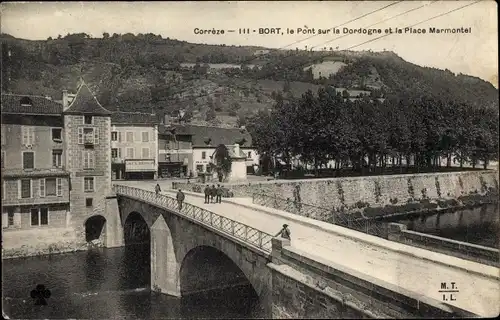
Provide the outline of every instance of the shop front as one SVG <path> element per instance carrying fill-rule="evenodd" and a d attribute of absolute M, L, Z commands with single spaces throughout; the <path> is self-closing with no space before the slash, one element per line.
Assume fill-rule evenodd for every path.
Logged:
<path fill-rule="evenodd" d="M 151 180 L 155 179 L 155 177 L 157 170 L 154 158 L 152 159 L 130 160 L 126 159 L 125 162 L 125 176 L 127 180 Z"/>
<path fill-rule="evenodd" d="M 175 177 L 186 178 L 189 174 L 189 163 L 191 154 L 187 153 L 183 154 L 178 153 L 176 154 L 166 153 L 168 154 L 160 154 L 159 161 L 158 170 L 158 174 L 159 178 L 170 178 Z"/>

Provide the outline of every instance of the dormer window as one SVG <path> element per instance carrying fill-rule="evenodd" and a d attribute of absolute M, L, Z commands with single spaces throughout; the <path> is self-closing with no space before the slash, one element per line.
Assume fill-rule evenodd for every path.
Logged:
<path fill-rule="evenodd" d="M 84 116 L 84 124 L 92 125 L 93 123 L 93 117 L 91 116 L 86 116 L 88 115 Z"/>
<path fill-rule="evenodd" d="M 32 106 L 32 100 L 28 97 L 24 97 L 20 99 L 20 105 L 23 106 Z"/>

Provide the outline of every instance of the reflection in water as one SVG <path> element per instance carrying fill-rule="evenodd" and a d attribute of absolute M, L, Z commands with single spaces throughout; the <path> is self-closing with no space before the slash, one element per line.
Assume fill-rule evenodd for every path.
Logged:
<path fill-rule="evenodd" d="M 424 233 L 431 234 L 443 237 L 490 247 L 498 248 L 500 235 L 499 208 L 498 203 L 485 205 L 477 208 L 461 210 L 453 212 L 442 213 L 438 213 L 428 216 L 423 216 L 397 221 L 400 223 L 406 224 L 408 229 Z"/>
<path fill-rule="evenodd" d="M 43 318 L 128 319 L 193 318 L 207 317 L 212 318 L 235 318 L 262 317 L 258 310 L 250 310 L 245 288 L 237 288 L 213 292 L 181 299 L 153 293 L 148 289 L 150 280 L 149 253 L 149 243 L 141 245 L 129 246 L 125 248 L 105 249 L 40 257 L 3 260 L 3 309 L 10 318 L 39 319 Z M 44 284 L 52 293 L 45 308 L 36 308 L 28 294 L 39 283 Z"/>

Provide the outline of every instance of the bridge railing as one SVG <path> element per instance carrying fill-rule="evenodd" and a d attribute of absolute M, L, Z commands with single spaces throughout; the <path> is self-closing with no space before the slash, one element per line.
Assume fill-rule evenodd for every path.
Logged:
<path fill-rule="evenodd" d="M 212 228 L 232 236 L 260 249 L 267 253 L 271 253 L 272 247 L 271 241 L 274 236 L 239 222 L 185 202 L 182 205 L 182 209 L 180 209 L 177 200 L 170 196 L 149 191 L 134 187 L 119 185 L 114 185 L 113 189 L 117 195 L 122 195 L 139 200 L 170 210 L 199 222 Z"/>
<path fill-rule="evenodd" d="M 291 200 L 259 193 L 254 193 L 252 196 L 252 202 L 256 204 L 273 208 L 317 220 L 327 222 L 351 229 L 363 232 L 369 234 L 385 238 L 388 238 L 388 225 L 385 223 L 369 220 L 358 219 L 349 214 L 342 213 L 324 208 L 298 202 Z"/>

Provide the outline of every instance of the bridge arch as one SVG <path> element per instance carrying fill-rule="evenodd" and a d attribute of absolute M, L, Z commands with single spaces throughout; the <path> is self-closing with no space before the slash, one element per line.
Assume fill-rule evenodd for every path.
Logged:
<path fill-rule="evenodd" d="M 237 262 L 226 253 L 219 249 L 209 245 L 201 245 L 193 247 L 186 253 L 181 261 L 179 275 L 181 296 L 189 301 L 192 296 L 196 301 L 201 295 L 221 302 L 213 305 L 214 308 L 221 308 L 222 306 L 229 303 L 231 308 L 239 308 L 241 312 L 254 314 L 258 314 L 262 309 L 260 299 L 254 279 L 251 275 L 247 275 L 240 267 Z M 194 308 L 191 304 L 189 307 Z"/>
<path fill-rule="evenodd" d="M 101 215 L 93 215 L 85 220 L 83 224 L 85 229 L 85 238 L 86 242 L 90 242 L 98 239 L 101 243 L 104 243 L 106 238 L 106 218 Z"/>

